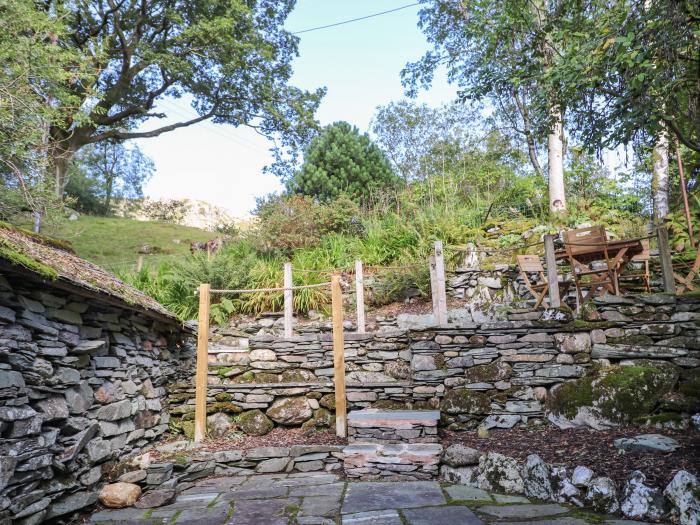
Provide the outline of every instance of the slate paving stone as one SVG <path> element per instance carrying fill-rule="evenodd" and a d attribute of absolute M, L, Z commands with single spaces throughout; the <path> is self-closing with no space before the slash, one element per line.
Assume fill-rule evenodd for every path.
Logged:
<path fill-rule="evenodd" d="M 234 511 L 232 516 L 227 523 L 227 525 L 287 525 L 291 514 L 299 508 L 300 499 L 296 498 L 287 498 L 285 499 L 272 499 L 248 500 L 239 502 L 234 505 Z"/>
<path fill-rule="evenodd" d="M 207 507 L 218 498 L 220 492 L 212 492 L 211 491 L 204 493 L 191 493 L 187 494 L 183 493 L 177 496 L 174 502 L 168 505 L 159 508 L 164 510 L 171 509 L 185 509 L 193 507 Z"/>
<path fill-rule="evenodd" d="M 303 502 L 299 511 L 299 515 L 304 516 L 319 516 L 328 517 L 336 515 L 339 513 L 341 504 L 340 501 L 340 494 L 333 496 L 310 496 L 304 497 Z"/>
<path fill-rule="evenodd" d="M 467 501 L 493 501 L 490 494 L 487 491 L 473 487 L 462 485 L 455 485 L 444 488 L 452 500 Z"/>
<path fill-rule="evenodd" d="M 587 521 L 580 518 L 571 518 L 565 517 L 563 518 L 556 518 L 549 520 L 523 521 L 502 521 L 498 522 L 498 525 L 590 525 Z"/>
<path fill-rule="evenodd" d="M 486 514 L 492 516 L 503 519 L 528 519 L 551 516 L 571 512 L 567 508 L 557 504 L 522 504 L 518 505 L 483 506 L 478 509 L 480 513 Z"/>
<path fill-rule="evenodd" d="M 357 482 L 349 483 L 342 508 L 343 513 L 353 513 L 377 510 L 410 508 L 439 505 L 447 503 L 437 482 L 419 482 Z"/>
<path fill-rule="evenodd" d="M 312 496 L 336 496 L 340 497 L 344 489 L 344 483 L 328 483 L 330 484 L 296 487 L 292 487 L 289 493 L 289 495 L 293 497 Z"/>
<path fill-rule="evenodd" d="M 226 498 L 231 500 L 262 499 L 266 498 L 270 499 L 287 497 L 290 488 L 283 486 L 273 486 L 253 488 L 248 488 L 241 486 L 241 487 L 233 490 L 230 494 L 226 494 Z"/>
<path fill-rule="evenodd" d="M 310 516 L 297 516 L 296 521 L 298 525 L 337 525 L 335 519 L 331 518 Z"/>
<path fill-rule="evenodd" d="M 484 525 L 484 522 L 465 506 L 449 505 L 450 506 L 427 507 L 415 509 L 408 509 L 403 511 L 404 518 L 411 525 Z"/>
<path fill-rule="evenodd" d="M 92 522 L 98 523 L 112 521 L 120 521 L 123 523 L 132 520 L 135 522 L 141 518 L 144 518 L 147 511 L 145 509 L 129 508 L 122 509 L 112 509 L 114 510 L 107 509 L 94 513 L 90 518 Z"/>
<path fill-rule="evenodd" d="M 358 513 L 346 514 L 342 516 L 342 525 L 403 525 L 401 518 L 396 510 L 382 510 L 380 511 L 374 511 Z"/>
<path fill-rule="evenodd" d="M 186 509 L 180 514 L 175 522 L 178 525 L 190 524 L 195 525 L 222 525 L 227 519 L 232 510 L 230 505 L 225 504 L 223 505 L 217 505 L 211 508 L 207 507 L 203 508 L 199 507 Z"/>
<path fill-rule="evenodd" d="M 299 476 L 291 475 L 287 478 L 275 481 L 274 486 L 302 486 L 319 485 L 337 482 L 339 478 L 335 475 L 329 474 L 314 474 L 313 475 Z"/>
<path fill-rule="evenodd" d="M 493 497 L 497 503 L 505 503 L 503 504 L 512 503 L 530 503 L 529 499 L 523 496 L 514 495 L 496 494 L 492 494 Z"/>

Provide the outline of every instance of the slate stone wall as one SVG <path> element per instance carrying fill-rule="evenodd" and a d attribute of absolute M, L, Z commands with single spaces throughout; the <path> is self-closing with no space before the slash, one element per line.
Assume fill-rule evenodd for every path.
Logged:
<path fill-rule="evenodd" d="M 536 320 L 542 312 L 513 312 L 509 317 L 517 320 L 477 323 L 462 322 L 459 326 L 403 331 L 392 328 L 369 334 L 346 334 L 346 373 L 348 408 L 440 409 L 443 424 L 455 430 L 541 424 L 548 418 L 553 396 L 561 385 L 591 377 L 594 370 L 625 383 L 628 373 L 640 374 L 641 379 L 632 378 L 643 390 L 642 378 L 665 390 L 651 405 L 655 412 L 673 412 L 671 419 L 682 425 L 700 406 L 700 296 L 639 295 L 609 298 L 596 304 L 595 321 Z M 225 411 L 232 415 L 245 416 L 252 412 L 271 425 L 322 427 L 330 425 L 333 407 L 333 370 L 332 343 L 330 334 L 313 334 L 284 339 L 266 335 L 250 337 L 247 348 L 231 354 L 225 366 L 210 366 L 210 412 Z M 171 399 L 175 425 L 193 420 L 194 407 L 192 384 L 179 384 Z M 664 366 L 661 380 L 648 367 Z"/>
<path fill-rule="evenodd" d="M 97 299 L 90 299 L 7 273 L 0 276 L 0 523 L 36 523 L 69 513 L 96 501 L 96 487 L 120 460 L 139 453 L 167 430 L 169 421 L 166 385 L 190 374 L 194 369 L 193 348 L 177 324 L 163 324 L 133 310 L 115 307 Z"/>

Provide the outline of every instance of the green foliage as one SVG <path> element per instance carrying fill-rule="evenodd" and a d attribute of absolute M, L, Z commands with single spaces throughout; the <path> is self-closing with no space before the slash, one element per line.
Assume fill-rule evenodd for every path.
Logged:
<path fill-rule="evenodd" d="M 258 226 L 254 233 L 254 238 L 259 249 L 268 252 L 278 250 L 289 254 L 296 249 L 317 246 L 323 236 L 332 233 L 358 233 L 360 211 L 357 205 L 345 195 L 340 196 L 332 202 L 321 204 L 308 196 L 293 194 L 292 195 L 272 196 L 258 203 L 256 213 L 258 220 Z"/>
<path fill-rule="evenodd" d="M 112 199 L 143 198 L 142 186 L 152 177 L 155 168 L 151 159 L 141 152 L 140 148 L 134 144 L 127 147 L 121 142 L 105 141 L 100 143 L 87 146 L 76 155 L 70 171 L 70 176 L 65 188 L 66 195 L 75 199 L 76 207 L 79 211 L 101 215 L 110 215 Z"/>
<path fill-rule="evenodd" d="M 310 196 L 323 201 L 329 201 L 343 194 L 358 202 L 366 201 L 373 192 L 394 185 L 396 180 L 386 157 L 382 152 L 370 139 L 367 134 L 360 134 L 358 129 L 345 122 L 336 122 L 322 129 L 304 150 L 304 163 L 288 182 L 288 189 L 292 192 Z"/>

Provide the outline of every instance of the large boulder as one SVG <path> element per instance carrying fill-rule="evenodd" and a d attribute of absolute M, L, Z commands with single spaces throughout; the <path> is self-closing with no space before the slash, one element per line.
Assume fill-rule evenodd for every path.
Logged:
<path fill-rule="evenodd" d="M 665 501 L 662 493 L 660 489 L 647 486 L 644 482 L 646 479 L 645 475 L 639 471 L 634 471 L 630 476 L 623 489 L 621 499 L 621 511 L 625 516 L 634 520 L 648 520 L 654 522 L 659 521 L 665 513 Z"/>
<path fill-rule="evenodd" d="M 274 425 L 272 421 L 261 411 L 258 409 L 254 409 L 243 413 L 238 416 L 238 425 L 241 431 L 248 435 L 255 436 L 260 436 L 268 434 L 273 429 Z"/>
<path fill-rule="evenodd" d="M 627 366 L 612 366 L 605 368 L 596 368 L 585 377 L 558 385 L 552 389 L 547 399 L 548 419 L 560 428 L 587 427 L 602 429 L 621 424 L 631 423 L 653 412 L 662 398 L 674 388 L 679 376 L 679 368 L 670 363 L 644 360 L 638 360 Z"/>
<path fill-rule="evenodd" d="M 696 476 L 682 470 L 677 473 L 669 484 L 665 489 L 663 495 L 673 504 L 673 512 L 678 518 L 680 525 L 697 525 L 700 521 L 700 484 Z"/>
<path fill-rule="evenodd" d="M 100 492 L 98 498 L 99 502 L 104 506 L 110 508 L 121 508 L 133 506 L 141 495 L 141 488 L 137 485 L 132 483 L 119 482 L 105 485 Z"/>
<path fill-rule="evenodd" d="M 224 437 L 230 433 L 233 426 L 230 419 L 226 414 L 219 412 L 207 417 L 207 432 L 210 437 L 217 438 Z"/>
<path fill-rule="evenodd" d="M 591 480 L 585 497 L 587 502 L 595 511 L 608 514 L 615 514 L 620 508 L 617 496 L 617 491 L 614 483 L 609 477 L 598 477 Z"/>
<path fill-rule="evenodd" d="M 507 493 L 520 494 L 524 493 L 524 485 L 520 466 L 516 459 L 498 453 L 490 452 L 480 459 L 479 468 L 480 473 L 477 479 L 478 486 L 484 490 L 493 490 L 498 492 L 502 491 Z"/>
<path fill-rule="evenodd" d="M 527 458 L 521 472 L 523 480 L 524 492 L 526 496 L 542 500 L 549 500 L 553 498 L 553 488 L 550 480 L 551 474 L 550 468 L 537 454 L 530 454 Z"/>
<path fill-rule="evenodd" d="M 447 447 L 443 453 L 442 462 L 453 467 L 460 467 L 478 464 L 483 453 L 473 448 L 460 444 L 454 444 Z"/>
<path fill-rule="evenodd" d="M 276 423 L 287 426 L 300 425 L 312 417 L 313 413 L 307 398 L 303 397 L 286 397 L 275 400 L 266 413 L 268 417 Z"/>

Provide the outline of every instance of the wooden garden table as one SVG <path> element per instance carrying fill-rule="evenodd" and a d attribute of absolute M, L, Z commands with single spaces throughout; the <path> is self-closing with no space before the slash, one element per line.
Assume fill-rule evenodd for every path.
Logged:
<path fill-rule="evenodd" d="M 616 276 L 622 275 L 626 269 L 633 257 L 643 252 L 642 238 L 625 240 L 611 241 L 607 242 L 607 253 L 610 258 L 610 266 L 615 269 Z M 590 265 L 590 263 L 597 261 L 605 261 L 605 247 L 598 245 L 589 247 L 582 244 L 579 244 L 575 256 L 575 260 L 580 264 Z M 555 251 L 555 255 L 557 259 L 563 259 L 567 260 L 573 269 L 575 265 L 571 258 L 565 249 Z M 605 284 L 605 286 L 612 294 L 619 294 L 619 286 L 617 282 L 613 284 Z M 600 271 L 599 278 L 602 279 L 607 270 Z"/>

